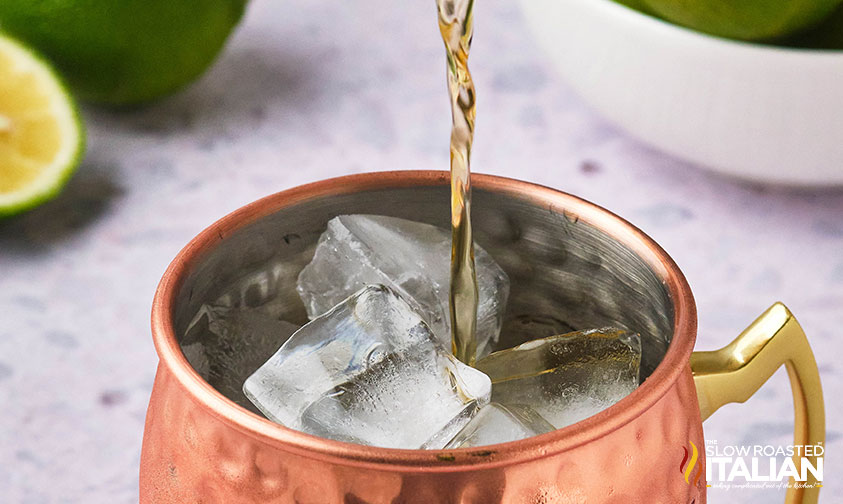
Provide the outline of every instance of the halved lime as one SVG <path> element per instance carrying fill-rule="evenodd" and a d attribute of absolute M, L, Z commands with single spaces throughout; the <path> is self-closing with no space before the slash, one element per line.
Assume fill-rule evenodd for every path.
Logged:
<path fill-rule="evenodd" d="M 16 41 L 0 35 L 0 217 L 18 213 L 38 205 L 58 194 L 77 166 L 84 150 L 84 132 L 75 103 L 51 67 L 39 56 Z"/>

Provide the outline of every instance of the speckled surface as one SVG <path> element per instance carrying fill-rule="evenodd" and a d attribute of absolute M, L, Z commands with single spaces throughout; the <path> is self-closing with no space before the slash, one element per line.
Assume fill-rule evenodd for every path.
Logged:
<path fill-rule="evenodd" d="M 91 138 L 87 160 L 61 197 L 43 208 L 0 225 L 0 501 L 14 503 L 137 503 L 137 474 L 144 416 L 157 361 L 147 325 L 155 285 L 172 256 L 198 231 L 226 213 L 265 194 L 322 178 L 371 170 L 446 168 L 449 119 L 441 48 L 432 1 L 398 5 L 384 0 L 356 3 L 254 0 L 244 22 L 213 69 L 190 89 L 151 107 L 132 111 L 84 110 Z M 743 184 L 715 175 L 645 147 L 592 113 L 556 76 L 527 34 L 517 5 L 499 0 L 478 3 L 472 69 L 477 81 L 479 107 L 474 170 L 529 180 L 578 194 L 623 215 L 655 238 L 677 260 L 696 292 L 700 318 L 699 350 L 722 346 L 774 300 L 785 301 L 804 325 L 818 358 L 827 398 L 828 436 L 824 501 L 843 495 L 841 420 L 841 328 L 843 324 L 843 190 L 803 191 Z M 791 429 L 791 403 L 786 374 L 782 371 L 747 404 L 725 407 L 705 424 L 706 436 L 723 444 L 787 444 Z M 782 491 L 711 490 L 710 502 L 774 503 Z"/>

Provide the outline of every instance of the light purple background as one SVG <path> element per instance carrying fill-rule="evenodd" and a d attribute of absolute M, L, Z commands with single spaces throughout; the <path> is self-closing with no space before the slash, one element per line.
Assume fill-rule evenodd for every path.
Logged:
<path fill-rule="evenodd" d="M 151 295 L 168 262 L 192 236 L 221 216 L 261 196 L 307 182 L 345 174 L 394 169 L 447 169 L 449 116 L 443 57 L 432 0 L 417 2 L 255 1 L 217 64 L 195 86 L 152 107 L 126 112 L 85 109 L 90 138 L 86 161 L 59 200 L 0 227 L 0 501 L 14 503 L 78 502 L 115 504 L 137 502 L 137 477 L 143 422 L 156 364 L 148 323 Z M 580 195 L 624 216 L 660 242 L 684 270 L 697 296 L 700 321 L 699 350 L 722 346 L 776 299 L 788 303 L 808 332 L 820 365 L 827 400 L 828 434 L 825 503 L 843 494 L 840 396 L 843 316 L 843 190 L 801 191 L 746 184 L 714 175 L 644 146 L 595 115 L 555 74 L 528 34 L 516 2 L 482 0 L 476 7 L 476 37 L 471 63 L 479 94 L 474 170 L 525 179 Z M 727 406 L 705 424 L 706 436 L 722 444 L 788 444 L 792 427 L 791 398 L 784 370 L 745 405 Z M 710 502 L 766 503 L 779 501 L 781 492 L 712 490 Z"/>

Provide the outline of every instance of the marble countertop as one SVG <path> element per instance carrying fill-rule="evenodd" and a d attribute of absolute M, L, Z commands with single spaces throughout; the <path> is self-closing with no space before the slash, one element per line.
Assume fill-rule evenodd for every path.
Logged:
<path fill-rule="evenodd" d="M 84 109 L 90 140 L 86 160 L 61 197 L 44 207 L 0 225 L 0 485 L 6 503 L 137 503 L 137 477 L 144 416 L 157 361 L 149 333 L 149 310 L 154 289 L 167 264 L 192 236 L 221 216 L 266 194 L 323 178 L 375 170 L 447 168 L 449 115 L 442 48 L 432 1 L 401 4 L 380 0 L 361 3 L 253 0 L 244 21 L 214 67 L 192 87 L 150 107 L 128 111 Z M 479 106 L 473 170 L 520 178 L 578 194 L 624 216 L 660 242 L 683 269 L 695 291 L 699 309 L 698 349 L 713 349 L 726 343 L 776 299 L 788 304 L 808 332 L 821 369 L 827 401 L 828 433 L 826 475 L 842 471 L 841 405 L 835 400 L 843 382 L 841 331 L 843 327 L 843 190 L 810 191 L 752 185 L 718 176 L 647 147 L 598 117 L 558 78 L 527 32 L 516 2 L 478 1 L 472 69 L 476 79 Z M 705 423 L 706 437 L 726 444 L 788 444 L 792 428 L 791 397 L 784 369 L 746 405 L 729 405 Z M 781 491 L 711 491 L 711 502 L 776 502 Z M 843 479 L 828 477 L 824 495 L 843 494 Z"/>

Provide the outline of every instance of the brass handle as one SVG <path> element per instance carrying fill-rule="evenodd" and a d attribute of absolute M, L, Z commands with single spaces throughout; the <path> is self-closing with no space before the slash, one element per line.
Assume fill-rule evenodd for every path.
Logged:
<path fill-rule="evenodd" d="M 819 374 L 816 362 L 805 333 L 791 312 L 781 303 L 776 303 L 759 317 L 733 341 L 719 350 L 694 352 L 690 359 L 703 421 L 726 403 L 747 401 L 774 373 L 781 365 L 785 365 L 790 379 L 794 406 L 794 445 L 823 445 L 825 440 L 825 419 L 823 398 Z M 786 504 L 814 504 L 818 502 L 820 484 L 809 470 L 806 488 L 797 488 L 792 477 L 785 498 Z M 818 456 L 808 457 L 811 464 L 816 465 Z M 794 454 L 794 462 L 799 469 L 800 461 Z"/>

